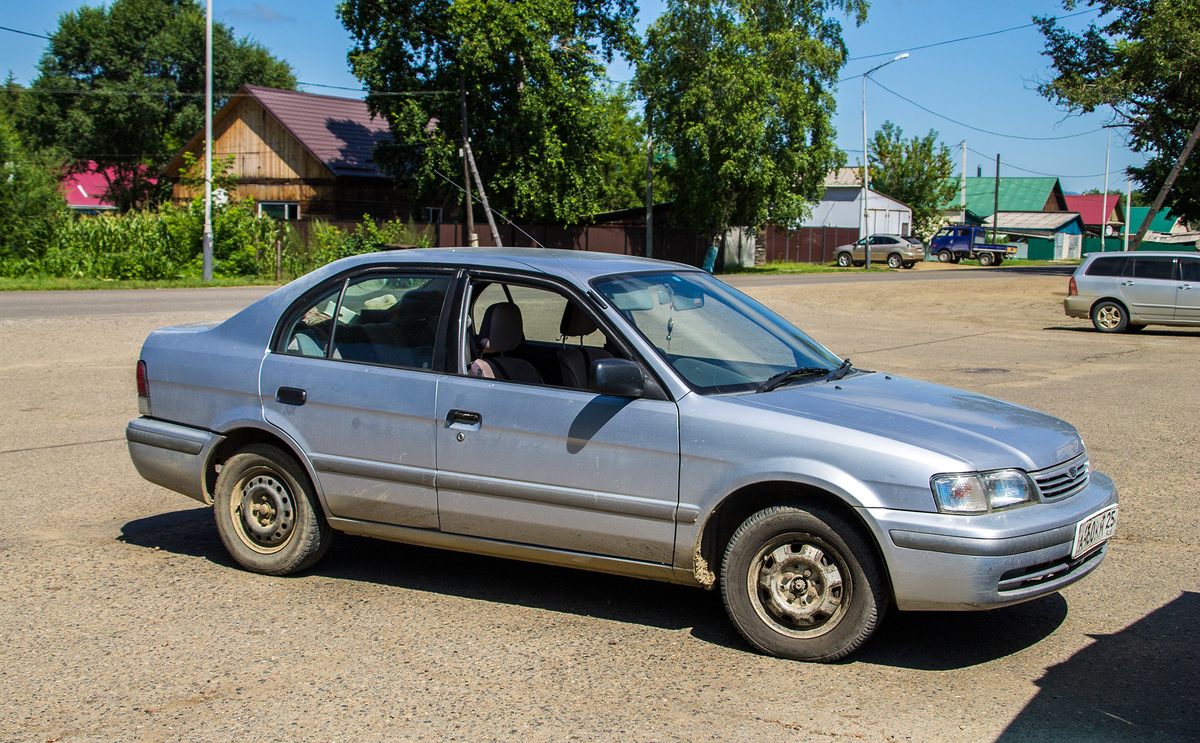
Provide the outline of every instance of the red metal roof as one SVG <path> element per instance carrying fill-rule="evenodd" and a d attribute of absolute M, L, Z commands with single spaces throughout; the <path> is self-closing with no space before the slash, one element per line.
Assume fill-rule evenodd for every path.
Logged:
<path fill-rule="evenodd" d="M 86 170 L 66 175 L 60 183 L 60 189 L 70 208 L 78 209 L 111 209 L 115 206 L 104 197 L 109 184 L 112 168 L 98 170 L 96 161 L 88 161 Z M 147 180 L 152 184 L 157 183 L 157 179 L 148 176 Z"/>
<path fill-rule="evenodd" d="M 1088 194 L 1086 195 L 1066 195 L 1065 197 L 1068 209 L 1079 213 L 1085 225 L 1097 225 L 1115 223 L 1123 223 L 1116 212 L 1119 196 L 1115 194 L 1109 194 L 1107 198 L 1108 216 L 1104 218 L 1104 202 L 1105 196 L 1101 194 Z"/>
<path fill-rule="evenodd" d="M 319 160 L 338 176 L 389 177 L 374 163 L 373 154 L 376 146 L 391 140 L 386 119 L 371 117 L 366 101 L 249 85 L 244 88 L 256 99 Z"/>

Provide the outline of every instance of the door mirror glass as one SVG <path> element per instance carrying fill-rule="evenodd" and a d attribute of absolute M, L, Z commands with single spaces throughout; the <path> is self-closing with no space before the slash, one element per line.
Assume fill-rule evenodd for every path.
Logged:
<path fill-rule="evenodd" d="M 589 388 L 594 392 L 604 395 L 624 397 L 639 397 L 643 394 L 644 384 L 643 374 L 639 366 L 633 362 L 625 359 L 610 358 L 593 361 L 589 369 Z"/>

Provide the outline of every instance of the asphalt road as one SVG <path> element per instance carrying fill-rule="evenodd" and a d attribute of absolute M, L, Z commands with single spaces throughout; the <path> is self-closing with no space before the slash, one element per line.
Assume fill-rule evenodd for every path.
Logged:
<path fill-rule="evenodd" d="M 1106 563 L 1093 575 L 1058 595 L 987 613 L 891 613 L 866 647 L 843 663 L 816 667 L 753 654 L 732 629 L 714 592 L 411 547 L 361 538 L 342 538 L 315 570 L 283 580 L 237 570 L 220 546 L 208 508 L 139 479 L 129 462 L 121 432 L 135 414 L 134 365 L 142 339 L 154 326 L 226 317 L 267 290 L 243 289 L 13 293 L 0 296 L 0 525 L 0 741 L 434 740 L 581 741 L 801 741 L 831 738 L 932 741 L 1193 740 L 1200 725 L 1200 474 L 1196 465 L 1200 426 L 1200 332 L 1152 328 L 1139 335 L 1104 336 L 1060 312 L 1065 278 L 1015 274 L 929 280 L 865 278 L 878 284 L 812 277 L 775 286 L 737 283 L 855 364 L 971 389 L 1057 414 L 1080 427 L 1095 468 L 1114 477 L 1122 495 L 1121 520 Z"/>

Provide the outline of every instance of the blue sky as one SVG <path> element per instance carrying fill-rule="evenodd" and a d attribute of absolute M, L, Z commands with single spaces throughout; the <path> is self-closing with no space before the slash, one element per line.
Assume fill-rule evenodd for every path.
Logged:
<path fill-rule="evenodd" d="M 870 82 L 867 91 L 868 130 L 872 132 L 889 119 L 911 136 L 935 129 L 955 153 L 955 163 L 961 163 L 959 142 L 967 140 L 967 173 L 973 176 L 981 164 L 985 176 L 993 175 L 995 154 L 1002 154 L 1002 176 L 1057 174 L 1068 193 L 1104 186 L 1106 115 L 1068 116 L 1037 93 L 1036 84 L 1050 75 L 1039 30 L 1026 28 L 975 40 L 910 51 L 910 56 L 874 74 L 873 79 L 897 94 L 963 124 L 1001 134 L 1034 137 L 1084 136 L 1053 140 L 1014 139 L 983 133 L 936 116 Z M 1029 24 L 1032 15 L 1065 15 L 1060 2 L 1025 0 L 876 0 L 861 28 L 846 19 L 843 30 L 851 59 Z M 292 65 L 300 82 L 359 88 L 345 61 L 351 40 L 334 15 L 334 0 L 261 0 L 214 0 L 214 14 L 239 34 L 252 36 Z M 842 81 L 836 97 L 838 142 L 853 163 L 862 156 L 861 77 Z M 77 0 L 42 0 L 36 4 L 8 1 L 0 25 L 37 33 L 52 32 L 60 14 L 85 4 Z M 32 81 L 45 40 L 0 31 L 0 75 L 11 70 L 22 84 Z M 1127 148 L 1118 130 L 1112 138 L 1110 189 L 1124 189 L 1124 166 L 1145 161 Z M 891 57 L 883 56 L 849 61 L 842 78 L 858 75 Z M 640 31 L 660 13 L 666 4 L 660 0 L 641 0 Z M 608 71 L 613 80 L 626 80 L 632 75 L 628 66 L 617 62 Z M 1082 28 L 1095 14 L 1064 20 L 1069 27 Z M 353 95 L 350 91 L 309 87 L 312 92 Z"/>

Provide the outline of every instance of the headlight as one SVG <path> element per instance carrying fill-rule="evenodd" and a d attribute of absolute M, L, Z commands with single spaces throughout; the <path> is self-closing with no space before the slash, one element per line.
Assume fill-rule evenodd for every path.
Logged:
<path fill-rule="evenodd" d="M 984 473 L 960 473 L 935 475 L 931 480 L 931 488 L 940 511 L 945 513 L 976 514 L 1002 509 L 1034 501 L 1034 488 L 1025 472 L 1018 470 L 998 470 Z"/>

